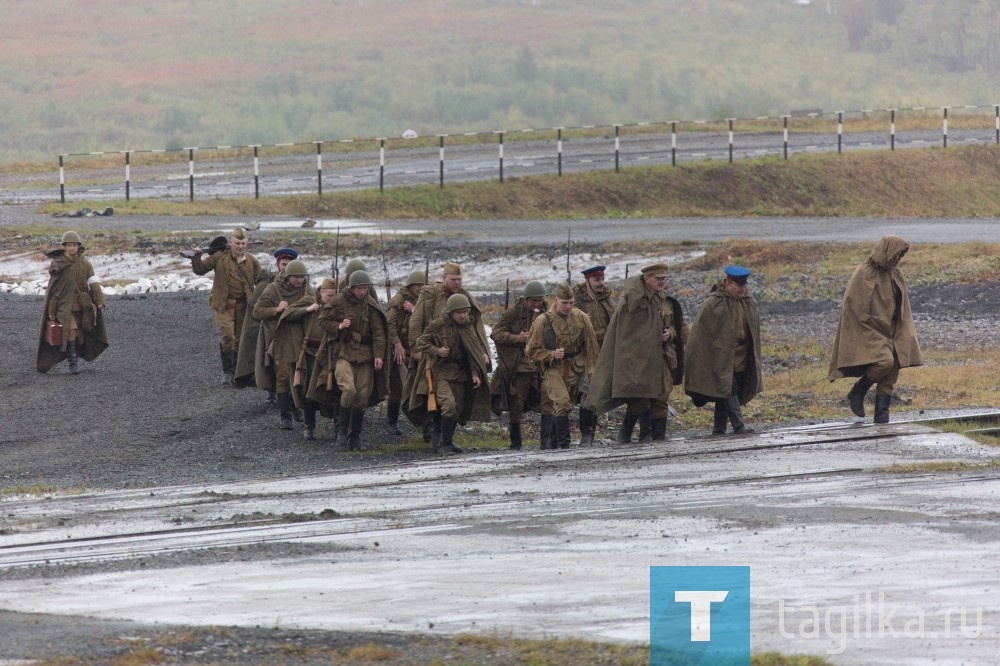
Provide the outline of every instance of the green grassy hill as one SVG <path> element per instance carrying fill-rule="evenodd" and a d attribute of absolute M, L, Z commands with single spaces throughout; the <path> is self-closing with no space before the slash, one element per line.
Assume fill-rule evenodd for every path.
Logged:
<path fill-rule="evenodd" d="M 956 27 L 917 11 L 941 6 L 941 0 L 865 3 L 830 0 L 799 7 L 786 0 L 409 0 L 162 0 L 151 4 L 117 0 L 39 0 L 0 4 L 0 162 L 54 159 L 56 153 L 258 143 L 397 135 L 410 126 L 422 134 L 657 120 L 782 114 L 794 108 L 853 109 L 899 105 L 992 104 L 1000 91 L 993 76 L 991 42 L 981 46 L 976 29 L 990 3 L 946 14 L 967 21 Z M 925 49 L 907 51 L 911 23 L 932 40 Z M 953 34 L 961 36 L 965 63 L 949 53 Z M 858 18 L 848 8 L 869 5 L 880 8 Z"/>

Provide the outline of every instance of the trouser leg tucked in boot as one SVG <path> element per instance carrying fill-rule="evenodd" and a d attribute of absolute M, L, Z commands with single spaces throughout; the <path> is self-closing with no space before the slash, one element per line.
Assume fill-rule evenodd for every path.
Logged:
<path fill-rule="evenodd" d="M 71 341 L 67 343 L 67 358 L 69 365 L 69 372 L 74 375 L 79 374 L 77 345 L 76 341 Z"/>
<path fill-rule="evenodd" d="M 509 429 L 510 449 L 519 450 L 522 448 L 522 439 L 521 422 L 513 422 L 509 424 Z"/>
<path fill-rule="evenodd" d="M 555 447 L 553 440 L 553 422 L 554 416 L 551 414 L 542 414 L 540 420 L 540 450 L 554 449 Z"/>
<path fill-rule="evenodd" d="M 864 401 L 867 393 L 873 384 L 868 378 L 866 373 L 859 378 L 850 391 L 847 396 L 851 410 L 857 416 L 861 418 L 865 417 Z"/>
<path fill-rule="evenodd" d="M 235 366 L 232 359 L 232 353 L 224 350 L 220 347 L 220 355 L 223 371 L 223 385 L 231 385 L 234 380 L 234 376 Z"/>
<path fill-rule="evenodd" d="M 292 399 L 290 393 L 281 393 L 276 395 L 279 409 L 280 423 L 279 428 L 285 430 L 292 429 L 292 411 L 294 407 L 292 403 Z"/>
<path fill-rule="evenodd" d="M 445 417 L 441 417 L 441 438 L 440 451 L 444 453 L 462 453 L 463 449 L 454 444 L 454 435 L 457 423 L 452 419 Z"/>
<path fill-rule="evenodd" d="M 552 448 L 566 449 L 570 449 L 570 423 L 568 415 L 554 416 L 553 424 L 555 435 L 555 446 Z"/>
<path fill-rule="evenodd" d="M 596 422 L 596 415 L 591 411 L 581 407 L 579 411 L 579 425 L 581 433 L 580 446 L 587 447 L 593 444 Z"/>
<path fill-rule="evenodd" d="M 396 436 L 403 435 L 398 426 L 400 410 L 400 402 L 387 402 L 387 430 L 389 435 Z"/>
<path fill-rule="evenodd" d="M 365 409 L 350 409 L 350 420 L 348 440 L 348 445 L 350 450 L 362 450 L 360 439 L 361 429 L 362 431 Z"/>
<path fill-rule="evenodd" d="M 646 410 L 640 414 L 638 419 L 639 427 L 639 443 L 646 443 L 652 441 L 652 419 L 650 410 Z"/>
<path fill-rule="evenodd" d="M 303 438 L 307 441 L 312 441 L 316 440 L 315 434 L 316 420 L 316 415 L 317 411 L 315 403 L 306 400 L 304 407 L 304 423 Z"/>
<path fill-rule="evenodd" d="M 891 395 L 886 395 L 877 393 L 875 397 L 875 406 L 874 423 L 889 423 L 889 409 L 891 401 Z"/>
<path fill-rule="evenodd" d="M 665 418 L 651 418 L 651 425 L 652 441 L 666 441 L 666 435 L 668 419 L 664 417 Z"/>
<path fill-rule="evenodd" d="M 632 442 L 632 433 L 639 418 L 639 414 L 631 414 L 626 411 L 621 426 L 619 434 L 619 443 L 623 444 Z"/>

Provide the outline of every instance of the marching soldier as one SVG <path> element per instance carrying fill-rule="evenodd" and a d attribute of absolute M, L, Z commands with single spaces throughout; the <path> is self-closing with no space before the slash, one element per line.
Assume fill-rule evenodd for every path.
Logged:
<path fill-rule="evenodd" d="M 220 333 L 220 353 L 224 374 L 223 383 L 229 385 L 233 383 L 238 350 L 238 335 L 241 335 L 247 309 L 247 301 L 258 281 L 262 269 L 258 260 L 246 252 L 247 238 L 243 228 L 235 228 L 229 237 L 228 247 L 212 252 L 206 260 L 201 259 L 202 250 L 199 246 L 192 249 L 191 268 L 196 275 L 204 275 L 214 270 L 214 276 L 209 303 L 214 312 L 214 322 Z"/>
<path fill-rule="evenodd" d="M 338 287 L 338 293 L 348 290 L 350 277 L 353 273 L 359 270 L 367 272 L 366 264 L 359 258 L 352 258 L 346 263 L 343 276 L 340 280 Z M 369 293 L 378 303 L 378 296 L 373 284 L 369 289 Z"/>
<path fill-rule="evenodd" d="M 338 443 L 352 450 L 360 450 L 360 437 L 366 407 L 378 404 L 387 394 L 386 372 L 389 360 L 388 327 L 386 318 L 377 301 L 368 294 L 373 282 L 366 271 L 358 270 L 351 274 L 348 289 L 338 294 L 320 310 L 319 325 L 325 334 L 317 354 L 315 377 L 311 379 L 309 397 L 321 403 L 328 402 L 328 373 L 332 372 L 332 378 L 337 388 L 329 387 L 334 396 L 339 391 Z"/>
<path fill-rule="evenodd" d="M 260 323 L 253 315 L 254 309 L 265 288 L 282 272 L 290 261 L 298 258 L 298 253 L 292 248 L 280 248 L 273 253 L 275 260 L 274 270 L 262 268 L 255 288 L 247 303 L 247 309 L 251 316 L 245 318 L 239 341 L 237 359 L 234 375 L 234 388 L 243 388 L 255 386 L 267 390 L 269 403 L 276 403 L 276 396 L 273 389 L 273 378 L 269 387 L 257 386 L 255 378 L 258 354 L 256 348 Z"/>
<path fill-rule="evenodd" d="M 410 359 L 409 321 L 420 293 L 426 283 L 426 274 L 422 271 L 413 271 L 409 276 L 403 289 L 399 290 L 390 300 L 386 310 L 390 345 L 392 352 L 392 361 L 389 373 L 389 389 L 387 409 L 387 424 L 390 435 L 402 435 L 398 425 L 403 385 Z"/>
<path fill-rule="evenodd" d="M 298 301 L 306 294 L 308 273 L 307 266 L 300 260 L 296 259 L 288 263 L 284 271 L 278 274 L 272 283 L 265 288 L 253 311 L 253 317 L 261 323 L 256 348 L 258 356 L 264 356 L 256 374 L 257 386 L 265 386 L 273 380 L 280 416 L 280 428 L 284 430 L 292 429 L 292 420 L 301 421 L 302 415 L 293 403 L 291 393 L 291 382 L 302 336 L 301 324 L 297 320 L 303 315 L 296 310 L 296 319 L 287 319 L 283 316 L 290 306 Z"/>
<path fill-rule="evenodd" d="M 605 274 L 606 266 L 598 265 L 582 271 L 584 281 L 574 286 L 575 306 L 589 316 L 599 347 L 603 346 L 606 331 L 617 304 L 610 291 L 605 285 Z M 579 412 L 579 422 L 581 433 L 580 447 L 592 445 L 598 423 L 596 415 L 583 406 L 589 387 L 589 377 L 585 377 L 581 383 L 579 392 L 581 404 Z"/>
<path fill-rule="evenodd" d="M 85 249 L 78 234 L 68 230 L 62 237 L 61 247 L 45 253 L 52 260 L 49 267 L 49 278 L 40 330 L 36 364 L 37 372 L 44 373 L 64 359 L 68 360 L 70 374 L 78 374 L 78 357 L 92 362 L 108 347 L 109 343 L 103 317 L 105 301 L 101 286 L 90 262 L 82 256 Z M 46 343 L 46 329 L 51 327 L 60 331 L 58 342 L 51 338 Z"/>
<path fill-rule="evenodd" d="M 318 412 L 329 418 L 334 419 L 334 431 L 336 431 L 336 419 L 339 415 L 339 406 L 335 409 L 309 398 L 306 394 L 311 383 L 318 350 L 322 341 L 323 333 L 319 326 L 318 311 L 325 305 L 329 303 L 338 292 L 336 279 L 331 277 L 324 279 L 315 294 L 308 293 L 287 309 L 282 317 L 301 322 L 302 337 L 295 363 L 291 390 L 295 407 L 304 411 L 304 425 L 303 436 L 306 441 L 315 441 L 316 416 Z"/>
<path fill-rule="evenodd" d="M 685 392 L 691 397 L 695 406 L 700 407 L 710 401 L 715 402 L 713 435 L 724 435 L 730 422 L 735 434 L 754 432 L 744 424 L 741 407 L 763 390 L 759 314 L 756 300 L 748 291 L 747 284 L 750 270 L 740 266 L 727 266 L 724 270 L 724 280 L 712 286 L 711 292 L 701 306 L 690 329 L 690 335 L 686 348 Z"/>
<path fill-rule="evenodd" d="M 536 367 L 525 350 L 532 324 L 545 308 L 546 287 L 539 281 L 533 280 L 525 285 L 521 297 L 517 299 L 513 306 L 504 312 L 490 334 L 496 345 L 498 361 L 498 367 L 491 380 L 490 389 L 493 399 L 493 410 L 498 416 L 504 411 L 509 411 L 509 437 L 511 449 L 518 450 L 522 448 L 521 424 L 523 412 L 534 388 L 537 392 Z M 542 413 L 542 432 L 551 432 L 551 414 Z"/>
<path fill-rule="evenodd" d="M 611 319 L 584 407 L 599 415 L 623 404 L 628 405 L 619 436 L 620 443 L 629 443 L 636 423 L 643 412 L 650 410 L 652 440 L 665 441 L 669 408 L 668 399 L 674 384 L 682 382 L 684 363 L 684 326 L 682 310 L 678 301 L 664 294 L 667 271 L 666 263 L 655 263 L 641 269 L 641 275 L 626 280 L 623 296 Z"/>
<path fill-rule="evenodd" d="M 570 427 L 569 416 L 575 403 L 581 382 L 592 375 L 596 366 L 599 350 L 597 340 L 588 316 L 581 310 L 574 307 L 574 292 L 568 284 L 562 283 L 557 286 L 554 302 L 550 310 L 537 318 L 532 325 L 527 346 L 527 354 L 542 371 L 542 389 L 547 399 L 543 402 L 543 418 L 548 415 L 552 422 L 553 442 L 549 448 L 567 449 L 570 445 Z"/>
<path fill-rule="evenodd" d="M 463 294 L 452 294 L 447 300 L 445 313 L 431 322 L 416 342 L 415 351 L 421 354 L 415 381 L 407 383 L 412 388 L 407 403 L 407 414 L 417 424 L 426 418 L 427 401 L 432 393 L 438 406 L 433 418 L 440 423 L 440 440 L 434 439 L 434 452 L 462 453 L 462 449 L 453 442 L 456 425 L 471 420 L 488 422 L 490 418 L 490 394 L 484 387 L 490 368 L 489 357 L 482 339 L 471 318 L 471 301 Z"/>

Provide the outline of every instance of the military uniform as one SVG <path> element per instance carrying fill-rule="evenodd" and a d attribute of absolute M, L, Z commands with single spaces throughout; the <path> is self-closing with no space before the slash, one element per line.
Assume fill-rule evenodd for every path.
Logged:
<path fill-rule="evenodd" d="M 607 329 L 617 304 L 610 291 L 605 288 L 592 294 L 587 284 L 590 278 L 604 278 L 606 266 L 600 265 L 591 267 L 582 271 L 585 281 L 573 286 L 575 306 L 589 316 L 600 349 L 603 345 Z M 582 405 L 589 390 L 589 377 L 580 385 L 580 400 L 579 421 L 581 433 L 581 446 L 588 446 L 592 443 L 598 424 L 598 417 Z"/>
<path fill-rule="evenodd" d="M 239 340 L 233 383 L 235 388 L 257 387 L 268 390 L 268 402 L 275 402 L 276 398 L 273 389 L 273 378 L 271 378 L 270 387 L 256 385 L 256 375 L 258 368 L 257 345 L 260 323 L 253 315 L 254 309 L 265 289 L 281 271 L 282 262 L 290 261 L 298 258 L 298 253 L 292 248 L 280 248 L 273 253 L 276 262 L 275 269 L 262 268 L 253 292 L 247 302 L 247 311 L 250 316 L 245 317 Z"/>
<path fill-rule="evenodd" d="M 299 287 L 294 286 L 288 279 L 296 275 L 304 275 L 305 267 L 297 260 L 288 265 L 300 264 L 291 276 L 287 270 L 278 275 L 272 283 L 265 288 L 253 311 L 253 317 L 260 322 L 257 347 L 257 354 L 263 357 L 256 374 L 256 384 L 265 388 L 273 376 L 273 388 L 276 394 L 282 429 L 291 429 L 291 420 L 302 421 L 301 413 L 294 407 L 291 395 L 291 381 L 302 338 L 302 329 L 299 321 L 303 314 L 300 310 L 289 311 L 288 306 L 298 301 L 306 294 L 308 287 L 306 283 Z M 282 301 L 287 305 L 280 309 Z"/>
<path fill-rule="evenodd" d="M 569 448 L 570 442 L 569 416 L 576 401 L 579 388 L 584 378 L 593 375 L 599 351 L 593 328 L 587 315 L 579 309 L 574 307 L 564 314 L 555 302 L 550 310 L 537 318 L 532 325 L 527 346 L 527 354 L 542 371 L 542 389 L 547 399 L 543 411 L 543 417 L 551 414 L 554 443 L 550 448 Z M 557 286 L 557 297 L 566 301 L 573 301 L 573 292 L 567 284 Z M 562 350 L 562 358 L 558 358 L 557 350 Z"/>
<path fill-rule="evenodd" d="M 409 331 L 409 325 L 412 311 L 419 297 L 419 289 L 427 282 L 423 271 L 415 271 L 408 277 L 406 286 L 397 292 L 389 302 L 386 311 L 390 349 L 392 353 L 389 371 L 389 389 L 387 405 L 387 423 L 390 434 L 401 435 L 398 424 L 404 381 L 411 362 Z"/>
<path fill-rule="evenodd" d="M 73 231 L 63 234 L 62 247 L 45 253 L 52 259 L 48 271 L 50 276 L 39 334 L 39 343 L 36 359 L 36 369 L 43 374 L 64 359 L 68 360 L 71 374 L 78 374 L 78 358 L 82 357 L 89 362 L 96 359 L 109 345 L 102 312 L 105 301 L 100 282 L 95 276 L 92 264 L 81 255 L 85 250 L 78 235 Z M 50 321 L 58 322 L 63 328 L 60 346 L 49 345 L 45 340 L 45 331 Z M 76 243 L 80 247 L 75 255 L 66 254 L 66 243 Z"/>
<path fill-rule="evenodd" d="M 192 271 L 200 276 L 214 271 L 213 285 L 210 294 L 209 303 L 214 313 L 214 322 L 220 333 L 220 354 L 222 361 L 225 383 L 233 383 L 238 350 L 238 336 L 241 335 L 247 311 L 247 303 L 255 288 L 262 270 L 259 261 L 247 252 L 237 259 L 231 251 L 218 251 L 203 260 L 199 254 L 192 257 Z M 231 237 L 245 240 L 245 234 L 238 228 Z"/>
<path fill-rule="evenodd" d="M 511 448 L 516 450 L 522 447 L 521 421 L 524 410 L 537 409 L 540 384 L 535 364 L 525 351 L 527 340 L 521 341 L 522 334 L 528 332 L 544 306 L 545 287 L 539 281 L 531 281 L 526 285 L 522 296 L 517 299 L 513 306 L 506 310 L 492 329 L 490 336 L 496 346 L 498 361 L 497 371 L 493 373 L 490 384 L 493 412 L 499 416 L 504 410 L 509 412 L 509 438 Z M 540 308 L 529 306 L 529 300 L 542 303 Z"/>
<path fill-rule="evenodd" d="M 741 407 L 763 390 L 761 363 L 760 330 L 759 313 L 756 300 L 746 290 L 746 281 L 751 271 L 743 267 L 729 266 L 725 268 L 726 279 L 713 286 L 711 292 L 701 306 L 692 325 L 686 348 L 685 392 L 691 397 L 694 404 L 699 407 L 710 401 L 715 402 L 713 434 L 720 435 L 726 432 L 727 424 L 731 424 L 735 433 L 753 432 L 744 425 Z"/>
<path fill-rule="evenodd" d="M 669 408 L 668 399 L 674 385 L 682 381 L 684 364 L 684 329 L 683 312 L 678 301 L 646 286 L 645 277 L 665 279 L 667 268 L 665 264 L 653 264 L 642 269 L 643 275 L 626 280 L 623 296 L 609 324 L 589 393 L 583 406 L 599 415 L 622 404 L 628 405 L 619 438 L 622 443 L 631 442 L 632 430 L 642 414 L 650 413 L 649 436 L 654 440 L 665 440 Z"/>
<path fill-rule="evenodd" d="M 318 413 L 334 420 L 334 431 L 336 431 L 336 421 L 339 416 L 339 405 L 335 408 L 322 404 L 307 396 L 315 370 L 317 354 L 322 342 L 323 332 L 319 325 L 319 309 L 324 305 L 322 294 L 326 289 L 335 294 L 337 289 L 337 282 L 331 277 L 324 280 L 314 294 L 308 292 L 286 310 L 285 317 L 297 320 L 301 328 L 302 336 L 295 363 L 291 391 L 294 405 L 304 413 L 304 439 L 308 441 L 315 440 L 316 417 Z"/>

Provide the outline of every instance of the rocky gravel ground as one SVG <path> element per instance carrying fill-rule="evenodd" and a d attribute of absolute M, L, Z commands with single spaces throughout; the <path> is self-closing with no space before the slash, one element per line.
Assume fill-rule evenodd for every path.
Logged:
<path fill-rule="evenodd" d="M 43 298 L 0 294 L 0 338 L 3 342 L 2 400 L 0 406 L 0 487 L 7 495 L 17 489 L 89 489 L 160 486 L 294 476 L 353 466 L 385 465 L 434 455 L 407 423 L 402 438 L 389 437 L 384 426 L 384 408 L 369 411 L 363 441 L 367 450 L 353 453 L 333 449 L 322 419 L 317 443 L 304 443 L 300 430 L 279 431 L 276 410 L 265 403 L 263 393 L 254 389 L 235 390 L 222 385 L 216 335 L 204 291 L 110 298 L 106 312 L 111 348 L 94 363 L 82 362 L 79 376 L 70 376 L 64 363 L 43 376 L 33 369 Z M 26 616 L 0 612 L 0 659 L 74 655 L 79 660 L 59 663 L 110 663 L 113 657 L 152 644 L 167 646 L 158 653 L 169 663 L 273 664 L 347 663 L 350 651 L 375 641 L 393 651 L 386 663 L 511 663 L 511 656 L 493 654 L 487 649 L 472 650 L 452 640 L 287 631 L 276 628 L 216 629 L 154 628 L 74 618 Z M 924 348 L 996 348 L 1000 293 L 997 283 L 937 285 L 912 289 L 911 298 Z M 830 340 L 835 329 L 839 303 L 826 299 L 760 303 L 769 341 Z M 671 275 L 671 285 L 688 294 L 704 293 L 707 275 L 681 271 Z M 476 434 L 504 435 L 503 423 L 460 433 L 460 441 L 475 448 Z M 771 372 L 812 359 L 769 358 L 766 365 Z M 686 311 L 693 317 L 699 298 L 682 298 Z M 0 493 L 0 543 L 9 517 L 3 511 Z M 269 550 L 231 557 L 282 557 Z M 178 564 L 150 562 L 136 566 L 173 566 Z M 18 575 L 54 575 L 37 571 Z"/>

